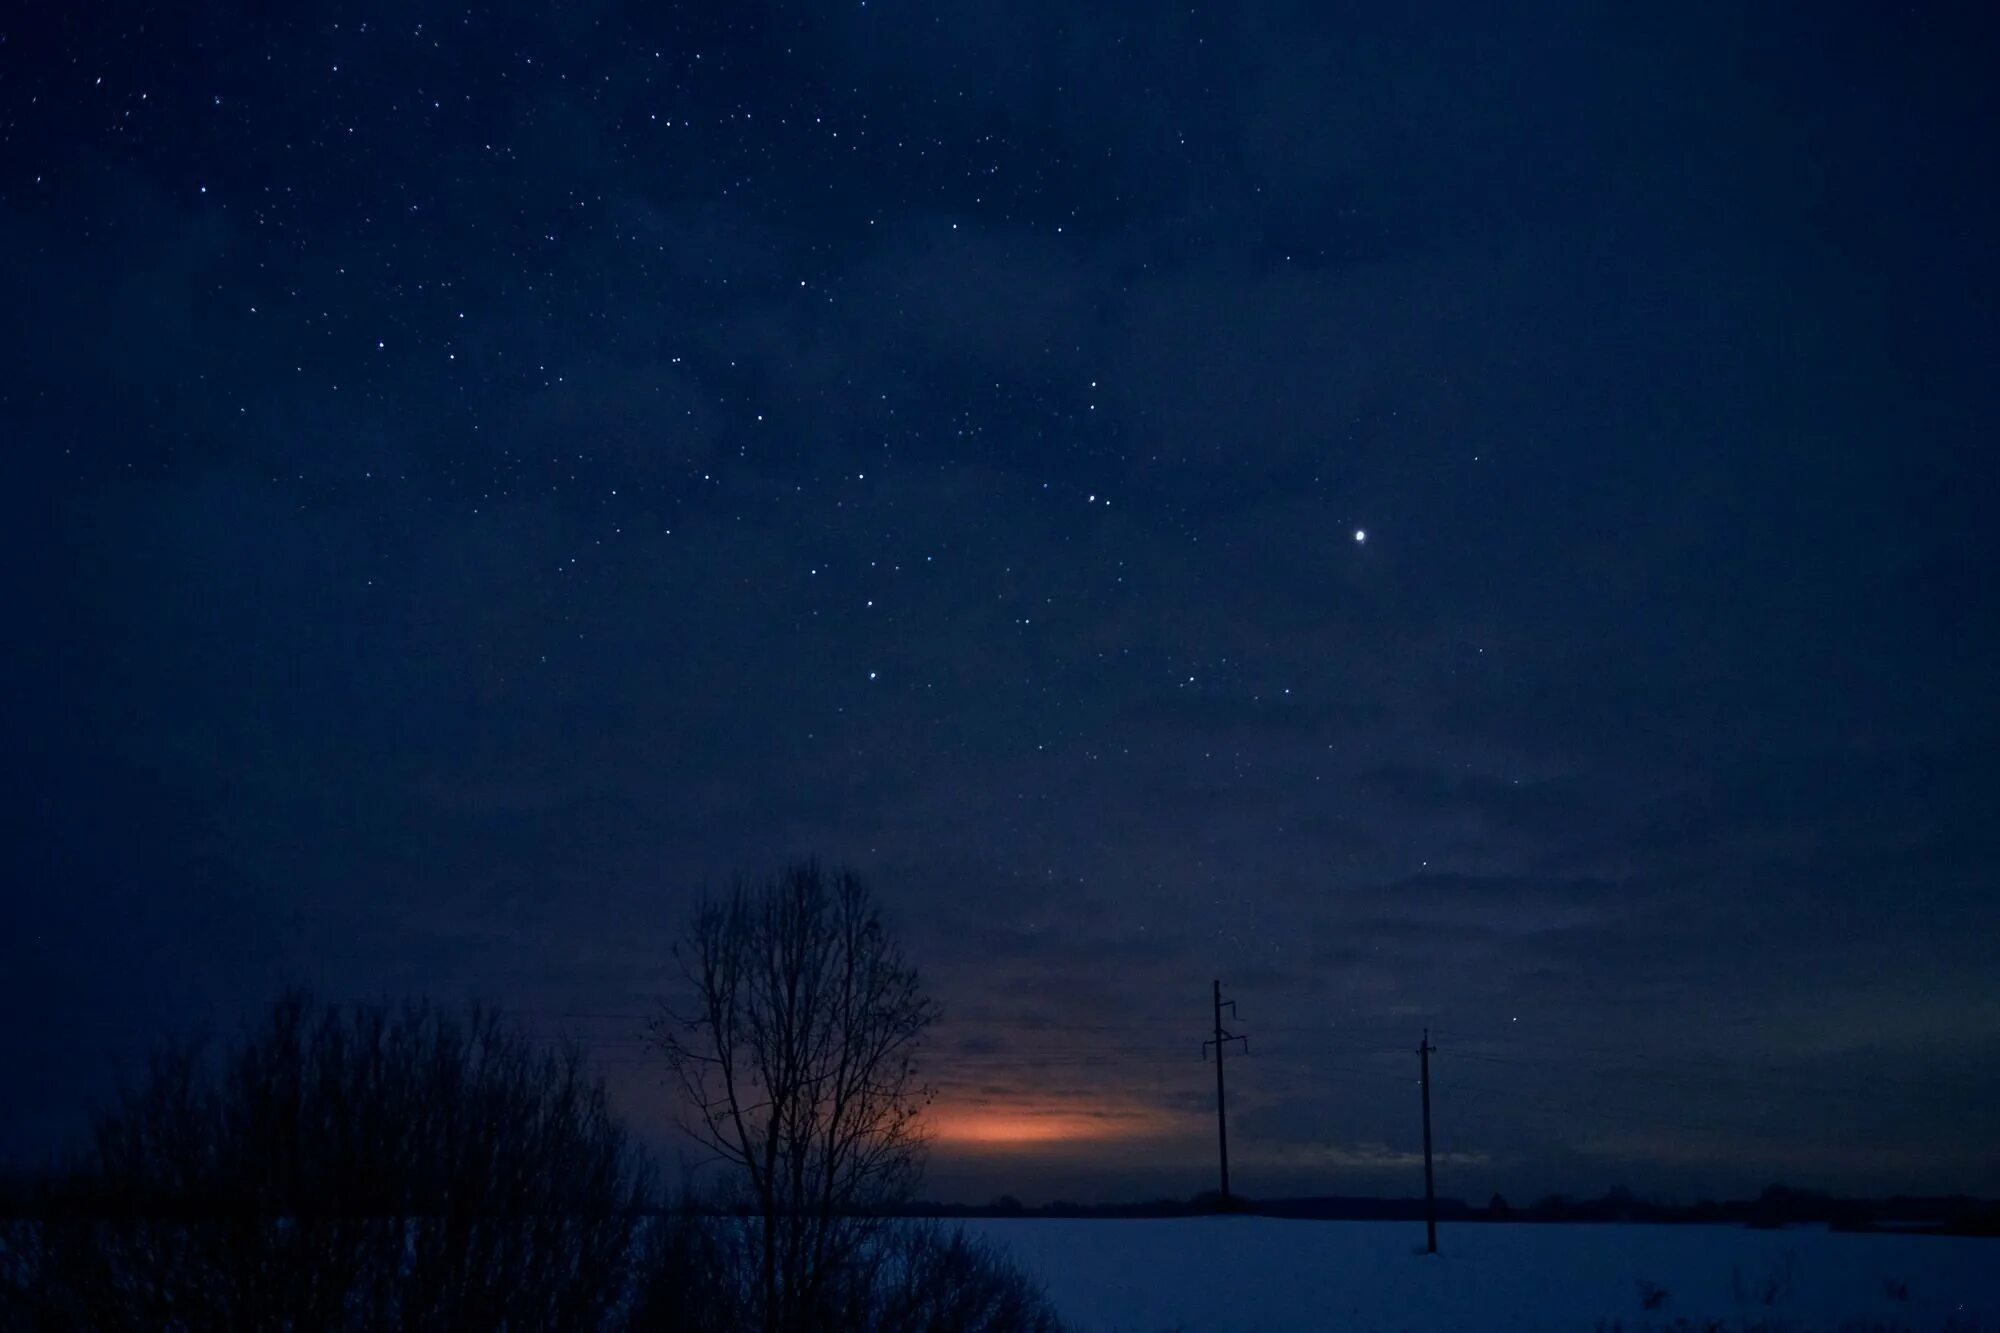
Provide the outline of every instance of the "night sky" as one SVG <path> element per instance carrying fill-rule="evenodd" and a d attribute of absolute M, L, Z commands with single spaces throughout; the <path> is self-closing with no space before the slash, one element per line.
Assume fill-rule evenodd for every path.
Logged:
<path fill-rule="evenodd" d="M 1055 3 L 69 4 L 47 0 L 0 17 L 0 531 L 5 531 L 6 876 L 0 899 L 0 1143 L 16 1161 L 58 1152 L 161 1031 L 230 1030 L 289 981 L 331 997 L 486 997 L 541 1035 L 588 1038 L 629 1118 L 669 1155 L 671 1108 L 636 1038 L 700 888 L 816 853 L 872 883 L 948 1012 L 925 1065 L 939 1085 L 932 1196 L 1112 1199 L 1214 1186 L 1209 984 L 1236 998 L 1252 1054 L 1231 1064 L 1233 1184 L 1250 1194 L 1420 1191 L 1416 1042 L 1432 1029 L 1440 1193 L 1750 1192 L 1775 1179 L 1830 1188 L 2000 1191 L 2000 883 L 1996 425 L 2000 425 L 2000 24 L 1989 5 L 1579 6 Z"/>

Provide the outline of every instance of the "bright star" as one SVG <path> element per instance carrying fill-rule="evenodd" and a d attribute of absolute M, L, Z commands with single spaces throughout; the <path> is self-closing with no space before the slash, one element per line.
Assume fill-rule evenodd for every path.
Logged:
<path fill-rule="evenodd" d="M 1362 529 L 1357 529 L 1354 533 L 1354 540 L 1358 545 L 1366 542 L 1366 532 Z"/>

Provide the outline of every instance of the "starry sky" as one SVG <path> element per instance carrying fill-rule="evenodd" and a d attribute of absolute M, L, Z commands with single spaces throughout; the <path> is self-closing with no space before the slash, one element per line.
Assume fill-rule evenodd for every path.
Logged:
<path fill-rule="evenodd" d="M 1440 1193 L 1751 1192 L 1766 1183 L 2000 1192 L 1996 608 L 1996 25 L 1989 6 L 1343 4 L 850 0 L 840 3 L 240 4 L 33 4 L 0 18 L 0 528 L 6 540 L 6 886 L 0 890 L 0 1146 L 26 1160 L 58 1151 L 161 1030 L 229 1029 L 288 981 L 332 997 L 484 996 L 542 1037 L 585 1038 L 634 1124 L 671 1154 L 671 1108 L 634 1034 L 674 976 L 666 950 L 701 888 L 816 853 L 870 880 L 947 1011 L 925 1066 L 938 1085 L 931 1195 L 1122 1198 L 1213 1187 L 1210 982 L 1223 979 L 1251 1053 L 1230 1063 L 1233 1184 L 1255 1194 L 1420 1190 L 1415 1044 L 1432 1030 Z"/>

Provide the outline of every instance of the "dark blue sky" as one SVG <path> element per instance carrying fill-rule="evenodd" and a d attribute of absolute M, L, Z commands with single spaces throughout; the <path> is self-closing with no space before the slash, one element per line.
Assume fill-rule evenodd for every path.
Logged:
<path fill-rule="evenodd" d="M 665 950 L 700 886 L 810 852 L 855 866 L 885 898 L 943 1001 L 936 1194 L 1181 1194 L 1211 1184 L 1208 1070 L 1194 1060 L 1214 976 L 1238 998 L 1255 1053 L 1233 1080 L 1237 1186 L 1254 1192 L 1413 1189 L 1416 1037 L 1434 1029 L 1444 1193 L 1635 1187 L 1678 1195 L 1799 1184 L 2000 1192 L 1996 714 L 1996 27 L 1986 6 L 1554 6 L 1503 18 L 1490 6 L 868 3 L 686 6 L 595 1 L 557 5 L 36 5 L 0 20 L 0 432 L 6 443 L 8 871 L 0 897 L 0 1143 L 29 1158 L 57 1149 L 158 1031 L 231 1024 L 288 980 L 339 996 L 479 995 L 594 1043 L 629 1115 L 661 1135 L 669 1113 L 631 1035 L 672 976 Z"/>

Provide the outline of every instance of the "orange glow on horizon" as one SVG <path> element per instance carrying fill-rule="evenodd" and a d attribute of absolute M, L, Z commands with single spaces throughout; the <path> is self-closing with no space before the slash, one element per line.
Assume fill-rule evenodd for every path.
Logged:
<path fill-rule="evenodd" d="M 1152 1110 L 1129 1108 L 1086 1108 L 985 1104 L 941 1109 L 928 1116 L 928 1126 L 938 1146 L 994 1150 L 1106 1143 L 1157 1137 L 1165 1128 L 1165 1118 Z"/>

